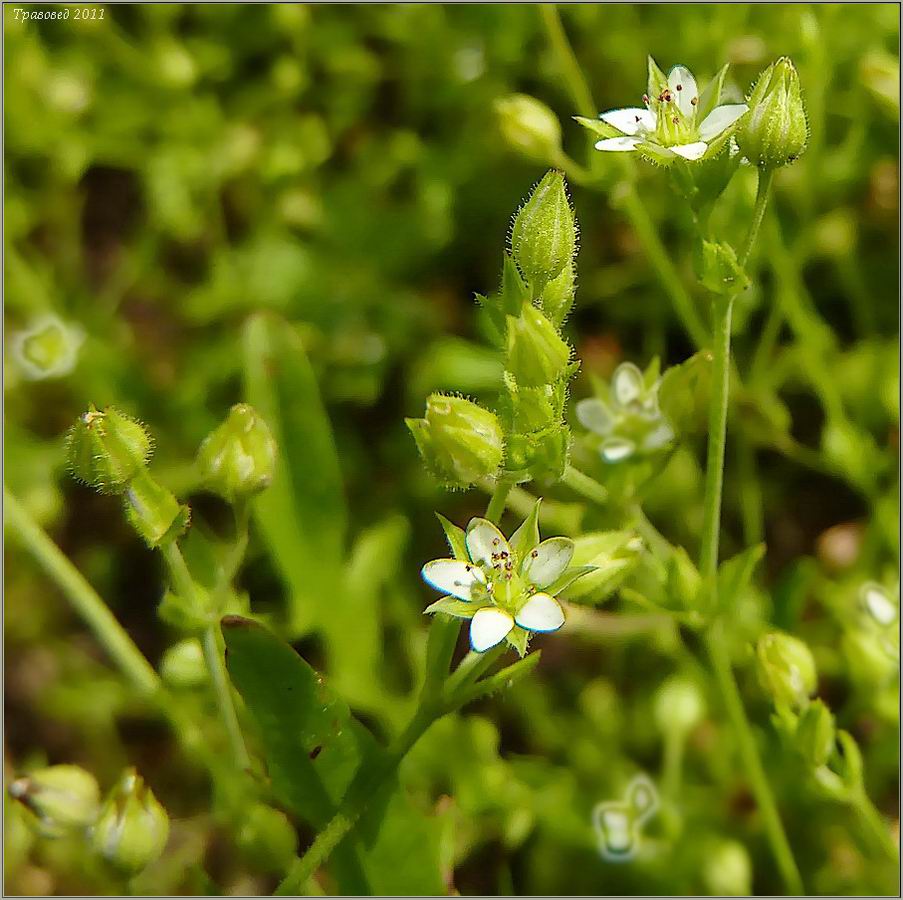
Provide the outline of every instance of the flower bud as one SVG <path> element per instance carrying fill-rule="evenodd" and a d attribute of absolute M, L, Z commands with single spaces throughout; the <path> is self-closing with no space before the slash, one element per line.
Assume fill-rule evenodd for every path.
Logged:
<path fill-rule="evenodd" d="M 91 486 L 102 493 L 116 494 L 123 493 L 132 479 L 144 469 L 153 451 L 153 441 L 148 431 L 140 422 L 111 408 L 99 411 L 92 405 L 69 430 L 65 441 L 70 472 L 76 480 Z"/>
<path fill-rule="evenodd" d="M 268 487 L 272 480 L 276 456 L 276 445 L 268 426 L 252 407 L 246 404 L 236 404 L 230 411 L 228 418 L 204 440 L 198 452 L 197 466 L 206 487 L 231 503 L 256 493 Z"/>
<path fill-rule="evenodd" d="M 558 119 L 548 106 L 531 96 L 523 94 L 513 94 L 496 100 L 494 106 L 503 140 L 513 149 L 528 158 L 540 163 L 555 162 L 561 152 L 561 129 Z"/>
<path fill-rule="evenodd" d="M 702 874 L 708 893 L 714 896 L 745 896 L 751 894 L 752 868 L 748 852 L 742 844 L 733 840 L 721 840 L 712 846 L 704 861 Z"/>
<path fill-rule="evenodd" d="M 437 478 L 452 487 L 466 488 L 482 478 L 496 474 L 502 461 L 504 441 L 502 431 L 495 414 L 464 398 L 435 393 L 428 397 L 424 419 L 405 419 L 424 461 Z"/>
<path fill-rule="evenodd" d="M 176 688 L 192 688 L 204 684 L 207 679 L 207 670 L 200 641 L 194 638 L 188 638 L 177 643 L 167 649 L 163 655 L 160 669 L 163 680 L 170 686 Z"/>
<path fill-rule="evenodd" d="M 567 193 L 563 173 L 551 169 L 540 181 L 515 216 L 511 236 L 512 253 L 516 263 L 530 285 L 534 297 L 538 297 L 545 285 L 557 276 L 572 259 L 576 251 L 577 230 L 575 218 Z"/>
<path fill-rule="evenodd" d="M 36 830 L 45 837 L 55 838 L 90 826 L 97 817 L 100 801 L 100 792 L 95 776 L 75 765 L 55 765 L 35 771 L 29 775 L 15 779 L 9 786 L 9 793 L 32 813 Z"/>
<path fill-rule="evenodd" d="M 11 344 L 13 355 L 26 378 L 33 380 L 40 380 L 65 376 L 73 370 L 77 362 L 79 349 L 84 339 L 84 335 L 80 328 L 66 323 L 51 314 L 40 319 L 26 330 L 14 335 Z"/>
<path fill-rule="evenodd" d="M 816 768 L 826 764 L 834 750 L 836 729 L 833 714 L 821 700 L 815 699 L 805 710 L 800 717 L 795 734 L 797 748 L 810 765 Z"/>
<path fill-rule="evenodd" d="M 555 382 L 565 374 L 570 356 L 570 348 L 544 314 L 531 304 L 525 304 L 519 317 L 507 317 L 507 368 L 520 386 L 527 387 L 538 387 Z"/>
<path fill-rule="evenodd" d="M 154 548 L 167 540 L 171 540 L 182 534 L 187 527 L 190 519 L 190 508 L 180 504 L 173 494 L 158 484 L 145 469 L 131 480 L 125 492 L 124 499 L 126 517 L 148 546 Z"/>
<path fill-rule="evenodd" d="M 97 853 L 124 875 L 134 876 L 160 857 L 167 842 L 169 830 L 169 817 L 141 776 L 133 769 L 128 769 L 108 797 L 92 831 L 92 848 Z"/>
<path fill-rule="evenodd" d="M 271 807 L 259 803 L 252 806 L 243 817 L 241 827 L 237 835 L 237 843 L 241 850 L 245 852 L 253 865 L 275 874 L 283 874 L 295 856 L 297 849 L 297 835 L 293 826 L 284 813 Z"/>
<path fill-rule="evenodd" d="M 748 102 L 750 110 L 736 133 L 736 138 L 741 151 L 751 163 L 765 169 L 773 169 L 794 161 L 804 151 L 808 138 L 808 124 L 797 71 L 789 59 L 782 57 L 762 72 L 754 87 Z"/>
<path fill-rule="evenodd" d="M 760 638 L 757 645 L 757 654 L 760 680 L 776 704 L 797 708 L 803 707 L 816 688 L 817 676 L 814 660 L 808 646 L 802 641 L 787 634 L 772 632 Z"/>
<path fill-rule="evenodd" d="M 668 679 L 657 691 L 654 702 L 654 714 L 657 723 L 662 732 L 676 732 L 684 735 L 688 733 L 701 721 L 705 714 L 705 702 L 698 687 L 693 681 L 681 676 L 675 676 Z"/>

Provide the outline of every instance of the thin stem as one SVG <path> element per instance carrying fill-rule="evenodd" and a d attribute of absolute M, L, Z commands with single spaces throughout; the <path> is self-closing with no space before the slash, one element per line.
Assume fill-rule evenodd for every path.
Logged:
<path fill-rule="evenodd" d="M 899 844 L 894 840 L 887 824 L 864 790 L 857 793 L 852 800 L 853 804 L 870 834 L 881 849 L 894 862 L 899 862 Z"/>
<path fill-rule="evenodd" d="M 242 770 L 249 768 L 251 763 L 234 706 L 230 684 L 219 645 L 220 641 L 217 624 L 213 621 L 205 629 L 202 641 L 203 652 L 220 715 L 227 733 L 235 763 Z M 203 608 L 199 590 L 175 541 L 170 541 L 163 544 L 161 548 L 175 590 L 198 608 Z"/>
<path fill-rule="evenodd" d="M 160 688 L 160 681 L 155 671 L 103 600 L 45 532 L 34 520 L 18 499 L 4 486 L 4 501 L 5 519 L 12 532 L 32 555 L 51 580 L 57 584 L 115 663 L 143 694 L 156 694 Z"/>
<path fill-rule="evenodd" d="M 513 486 L 513 481 L 506 478 L 502 478 L 497 481 L 489 502 L 486 512 L 485 517 L 490 521 L 497 525 L 498 524 L 505 509 L 507 498 Z"/>
<path fill-rule="evenodd" d="M 757 193 L 752 218 L 746 240 L 738 258 L 741 267 L 747 264 L 752 250 L 757 240 L 766 209 L 768 197 L 773 179 L 773 169 L 760 169 L 758 174 Z"/>
<path fill-rule="evenodd" d="M 551 47 L 557 58 L 567 88 L 580 114 L 586 117 L 595 117 L 597 110 L 592 94 L 564 30 L 557 7 L 553 4 L 544 4 L 537 6 L 547 33 Z"/>
<path fill-rule="evenodd" d="M 562 477 L 562 482 L 580 495 L 593 502 L 603 505 L 609 502 L 609 494 L 606 488 L 598 482 L 575 467 L 568 465 Z"/>

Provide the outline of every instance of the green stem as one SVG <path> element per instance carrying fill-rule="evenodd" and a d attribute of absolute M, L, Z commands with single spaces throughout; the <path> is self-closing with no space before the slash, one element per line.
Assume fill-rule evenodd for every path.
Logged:
<path fill-rule="evenodd" d="M 203 652 L 220 715 L 226 730 L 235 763 L 240 770 L 248 769 L 251 763 L 233 701 L 230 684 L 221 651 L 218 626 L 214 621 L 205 628 L 202 641 Z M 168 568 L 173 586 L 176 592 L 192 602 L 197 609 L 204 608 L 198 588 L 175 541 L 170 541 L 162 544 L 161 549 Z"/>
<path fill-rule="evenodd" d="M 895 863 L 899 861 L 899 846 L 892 836 L 891 831 L 881 815 L 867 795 L 864 790 L 855 795 L 852 800 L 854 807 L 860 816 L 869 832 L 883 852 Z"/>
<path fill-rule="evenodd" d="M 568 464 L 562 477 L 562 482 L 580 495 L 593 502 L 603 505 L 607 504 L 609 500 L 609 494 L 606 488 L 594 479 L 572 466 Z"/>
<path fill-rule="evenodd" d="M 538 9 L 553 51 L 557 57 L 566 86 L 580 114 L 590 118 L 595 117 L 598 111 L 587 82 L 566 35 L 557 8 L 554 4 L 540 4 Z"/>
<path fill-rule="evenodd" d="M 88 625 L 110 657 L 142 693 L 155 695 L 160 689 L 160 681 L 155 671 L 118 621 L 103 600 L 39 525 L 34 520 L 19 500 L 4 486 L 4 499 L 5 519 L 12 532 L 32 555 L 47 574 L 60 588 L 81 617 Z"/>
<path fill-rule="evenodd" d="M 757 240 L 767 205 L 767 201 L 773 179 L 773 169 L 760 169 L 758 174 L 757 193 L 752 218 L 746 240 L 738 258 L 741 267 L 746 265 Z"/>
<path fill-rule="evenodd" d="M 506 478 L 502 478 L 497 481 L 488 505 L 485 516 L 488 520 L 498 525 L 505 508 L 508 496 L 513 486 L 513 481 Z"/>

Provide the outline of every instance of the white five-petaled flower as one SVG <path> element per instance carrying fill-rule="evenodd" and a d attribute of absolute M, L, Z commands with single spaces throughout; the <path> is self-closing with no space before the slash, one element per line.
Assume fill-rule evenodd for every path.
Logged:
<path fill-rule="evenodd" d="M 538 542 L 535 511 L 508 541 L 494 524 L 483 518 L 472 518 L 465 532 L 448 523 L 444 524 L 456 558 L 434 560 L 423 565 L 422 576 L 426 582 L 447 595 L 427 608 L 426 612 L 442 612 L 470 620 L 470 642 L 474 651 L 484 652 L 506 639 L 523 654 L 530 633 L 556 632 L 565 622 L 564 611 L 555 596 L 590 567 L 568 568 L 574 553 L 574 542 L 567 538 L 557 537 Z"/>
<path fill-rule="evenodd" d="M 663 163 L 677 156 L 693 161 L 703 158 L 711 148 L 713 156 L 723 145 L 722 138 L 728 138 L 733 126 L 749 108 L 745 103 L 716 105 L 718 97 L 705 97 L 705 103 L 701 103 L 696 81 L 690 70 L 681 65 L 673 67 L 666 79 L 650 59 L 649 93 L 643 97 L 644 107 L 611 110 L 600 114 L 599 119 L 620 131 L 621 135 L 600 140 L 594 146 L 601 151 L 627 151 L 638 150 Z M 720 93 L 720 77 L 714 87 L 714 93 Z M 705 113 L 700 122 L 700 108 Z"/>

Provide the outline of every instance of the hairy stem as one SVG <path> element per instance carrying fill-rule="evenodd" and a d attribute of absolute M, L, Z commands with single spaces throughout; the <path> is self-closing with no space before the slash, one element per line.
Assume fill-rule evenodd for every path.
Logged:
<path fill-rule="evenodd" d="M 488 520 L 498 525 L 505 508 L 508 496 L 513 486 L 513 480 L 502 478 L 497 481 L 488 505 L 485 516 Z"/>

